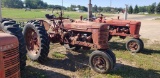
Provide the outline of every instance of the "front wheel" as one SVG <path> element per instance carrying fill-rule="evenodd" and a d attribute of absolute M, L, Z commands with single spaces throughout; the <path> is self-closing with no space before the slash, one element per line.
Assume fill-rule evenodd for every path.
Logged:
<path fill-rule="evenodd" d="M 139 38 L 138 40 L 140 41 L 142 45 L 141 50 L 145 49 L 144 48 L 144 44 L 143 40 Z"/>
<path fill-rule="evenodd" d="M 111 56 L 106 52 L 102 51 L 97 51 L 99 50 L 92 52 L 89 58 L 89 63 L 92 69 L 97 72 L 100 73 L 107 73 L 114 67 L 113 64 L 113 60 Z"/>
<path fill-rule="evenodd" d="M 140 51 L 143 47 L 143 43 L 138 39 L 130 39 L 126 44 L 126 49 L 134 53 L 136 53 Z"/>

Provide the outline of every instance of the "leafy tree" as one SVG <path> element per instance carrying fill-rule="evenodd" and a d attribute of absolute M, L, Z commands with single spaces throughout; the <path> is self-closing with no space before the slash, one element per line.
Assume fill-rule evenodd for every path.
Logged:
<path fill-rule="evenodd" d="M 146 6 L 139 6 L 139 12 L 143 12 L 141 13 L 147 12 Z"/>
<path fill-rule="evenodd" d="M 80 9 L 82 7 L 80 5 L 76 5 L 78 6 L 76 7 Z"/>
<path fill-rule="evenodd" d="M 78 6 L 80 7 L 79 10 L 86 11 L 88 11 L 88 8 L 84 6 Z"/>
<path fill-rule="evenodd" d="M 103 8 L 102 7 L 98 7 L 98 12 L 102 12 L 103 10 Z"/>
<path fill-rule="evenodd" d="M 71 10 L 71 11 L 75 11 L 76 5 L 72 5 L 70 6 Z"/>
<path fill-rule="evenodd" d="M 148 13 L 153 14 L 155 13 L 156 7 L 156 3 L 151 4 L 153 5 L 148 6 Z"/>
<path fill-rule="evenodd" d="M 156 11 L 159 15 L 160 13 L 160 1 L 158 5 L 157 6 Z"/>
<path fill-rule="evenodd" d="M 26 5 L 26 7 L 36 9 L 47 8 L 48 6 L 48 4 L 43 2 L 42 0 L 26 0 L 24 1 Z"/>
<path fill-rule="evenodd" d="M 142 13 L 147 12 L 147 6 L 140 6 L 139 8 L 139 12 L 144 12 Z"/>
<path fill-rule="evenodd" d="M 134 9 L 134 13 L 136 14 L 139 13 L 139 9 L 137 4 Z"/>
<path fill-rule="evenodd" d="M 94 5 L 94 7 L 92 9 L 93 12 L 97 12 L 98 10 L 98 9 L 97 5 Z"/>
<path fill-rule="evenodd" d="M 23 8 L 23 2 L 20 0 L 2 0 L 2 5 L 3 7 L 14 8 Z"/>
<path fill-rule="evenodd" d="M 130 14 L 134 13 L 133 12 L 133 8 L 134 7 L 130 6 L 128 12 Z"/>

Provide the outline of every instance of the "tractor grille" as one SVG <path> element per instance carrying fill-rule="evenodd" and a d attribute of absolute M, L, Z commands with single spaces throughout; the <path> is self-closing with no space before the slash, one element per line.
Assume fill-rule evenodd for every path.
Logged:
<path fill-rule="evenodd" d="M 19 57 L 19 47 L 16 48 L 14 48 L 3 52 L 4 65 L 5 75 L 6 78 L 16 78 L 20 76 L 19 72 L 20 73 Z"/>
<path fill-rule="evenodd" d="M 18 63 L 19 61 L 19 57 L 18 56 L 12 59 L 6 60 L 4 63 L 4 67 L 6 68 Z"/>
<path fill-rule="evenodd" d="M 5 73 L 5 77 L 9 77 L 9 76 L 13 75 L 12 77 L 9 78 L 15 78 L 13 77 L 18 75 L 14 75 L 13 74 L 14 74 L 18 72 L 19 72 L 19 65 L 17 65 L 11 68 L 6 70 Z"/>
<path fill-rule="evenodd" d="M 18 47 L 10 50 L 5 51 L 4 54 L 4 58 L 3 56 L 4 59 L 12 57 L 18 54 L 19 51 L 17 50 L 19 50 Z"/>

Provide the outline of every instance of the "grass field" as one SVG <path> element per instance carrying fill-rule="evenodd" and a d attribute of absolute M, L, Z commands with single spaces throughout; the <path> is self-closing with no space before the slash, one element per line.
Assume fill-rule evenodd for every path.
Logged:
<path fill-rule="evenodd" d="M 26 11 L 23 9 L 15 9 L 3 8 L 2 11 L 2 16 L 5 18 L 11 18 L 17 20 L 28 20 L 41 18 L 45 18 L 45 14 L 52 14 L 52 11 L 48 10 L 47 12 L 45 9 L 33 9 L 30 11 Z M 87 17 L 87 13 L 83 13 L 71 12 L 65 12 L 64 15 L 65 13 L 64 17 L 70 16 L 68 17 L 75 19 L 76 19 L 80 17 L 80 15 L 84 15 L 82 16 Z M 54 13 L 58 12 L 59 11 L 55 11 Z"/>
<path fill-rule="evenodd" d="M 16 9 L 6 8 L 2 8 L 2 16 L 5 18 L 10 18 L 14 19 L 18 21 L 25 21 L 29 20 L 38 19 L 45 18 L 45 14 L 52 14 L 52 11 L 50 10 L 45 11 L 47 10 L 45 9 L 33 9 L 30 11 L 25 11 L 25 9 Z M 69 18 L 74 19 L 79 19 L 80 15 L 81 15 L 85 18 L 87 18 L 87 12 L 80 12 L 82 13 L 76 12 L 71 12 L 65 11 L 64 13 L 64 17 L 70 16 L 69 17 Z M 55 13 L 60 12 L 60 10 L 55 10 L 54 13 L 57 17 L 57 14 Z M 108 17 L 110 16 L 110 15 L 106 13 L 103 14 Z"/>

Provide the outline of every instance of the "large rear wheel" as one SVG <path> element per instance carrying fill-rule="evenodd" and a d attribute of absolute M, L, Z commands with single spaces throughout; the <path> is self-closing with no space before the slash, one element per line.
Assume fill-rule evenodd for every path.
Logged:
<path fill-rule="evenodd" d="M 22 32 L 22 30 L 19 26 L 19 25 L 15 23 L 17 22 L 11 19 L 8 19 L 4 18 L 3 20 L 2 18 L 2 23 L 1 27 L 4 32 L 9 33 L 17 37 L 19 42 L 19 50 L 20 64 L 20 69 L 23 70 L 25 68 L 26 64 L 26 60 L 27 60 L 26 56 L 27 50 L 26 51 L 26 46 Z"/>
<path fill-rule="evenodd" d="M 44 62 L 46 59 L 48 55 L 49 51 L 49 40 L 48 35 L 43 25 L 42 27 L 39 21 L 29 21 L 25 26 L 23 30 L 23 32 L 26 44 L 27 44 L 28 56 L 31 60 L 38 60 L 40 62 Z"/>

